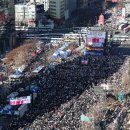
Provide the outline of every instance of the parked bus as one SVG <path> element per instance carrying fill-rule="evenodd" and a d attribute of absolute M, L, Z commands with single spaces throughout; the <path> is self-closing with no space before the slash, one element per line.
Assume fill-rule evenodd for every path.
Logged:
<path fill-rule="evenodd" d="M 123 41 L 128 40 L 129 37 L 126 35 L 114 35 L 113 37 L 113 41 Z"/>
<path fill-rule="evenodd" d="M 124 24 L 119 25 L 118 29 L 121 30 L 122 30 L 129 25 L 126 23 Z"/>
<path fill-rule="evenodd" d="M 130 31 L 130 25 L 128 26 L 127 27 L 123 29 L 124 33 L 126 33 Z"/>

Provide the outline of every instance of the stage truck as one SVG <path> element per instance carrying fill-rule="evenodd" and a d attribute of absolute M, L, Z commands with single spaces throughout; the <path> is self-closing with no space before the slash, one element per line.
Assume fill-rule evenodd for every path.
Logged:
<path fill-rule="evenodd" d="M 86 56 L 87 54 L 90 55 L 104 55 L 105 54 L 106 46 L 107 41 L 106 32 L 102 30 L 88 30 L 86 36 Z"/>

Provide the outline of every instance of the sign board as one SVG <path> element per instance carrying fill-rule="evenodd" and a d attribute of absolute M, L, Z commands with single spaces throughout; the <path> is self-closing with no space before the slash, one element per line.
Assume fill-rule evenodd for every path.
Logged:
<path fill-rule="evenodd" d="M 106 32 L 100 31 L 88 31 L 86 37 L 87 35 L 87 44 L 88 46 L 97 47 L 103 47 L 104 42 L 105 44 Z"/>
<path fill-rule="evenodd" d="M 23 97 L 20 97 L 16 98 L 18 97 L 14 98 L 10 98 L 10 105 L 18 105 L 31 103 L 31 96 L 27 96 Z"/>

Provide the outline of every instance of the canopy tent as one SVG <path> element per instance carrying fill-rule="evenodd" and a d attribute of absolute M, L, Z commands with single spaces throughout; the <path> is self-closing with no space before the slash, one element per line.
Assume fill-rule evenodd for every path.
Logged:
<path fill-rule="evenodd" d="M 66 42 L 65 42 L 62 47 L 61 47 L 57 50 L 61 51 L 68 47 L 70 45 Z"/>
<path fill-rule="evenodd" d="M 0 113 L 4 114 L 13 115 L 14 112 L 11 105 L 7 105 L 2 109 L 1 108 Z"/>
<path fill-rule="evenodd" d="M 68 56 L 68 52 L 60 51 L 59 52 L 60 57 L 65 58 L 69 57 Z"/>
<path fill-rule="evenodd" d="M 7 99 L 16 97 L 19 93 L 17 92 L 12 92 L 11 94 L 7 96 Z"/>
<path fill-rule="evenodd" d="M 32 73 L 39 73 L 44 67 L 45 66 L 41 66 L 37 67 L 35 70 L 34 69 Z"/>
<path fill-rule="evenodd" d="M 9 79 L 14 78 L 15 79 L 16 77 L 16 79 L 21 77 L 23 75 L 19 74 L 11 74 L 13 75 L 9 75 Z"/>
<path fill-rule="evenodd" d="M 24 65 L 23 65 L 19 67 L 15 70 L 19 73 L 23 73 L 24 69 L 25 71 L 26 66 Z"/>
<path fill-rule="evenodd" d="M 56 51 L 52 56 L 53 59 L 57 59 L 61 57 L 58 55 L 60 55 L 58 51 Z"/>
<path fill-rule="evenodd" d="M 51 63 L 49 64 L 49 68 L 54 68 L 60 63 L 56 62 Z"/>

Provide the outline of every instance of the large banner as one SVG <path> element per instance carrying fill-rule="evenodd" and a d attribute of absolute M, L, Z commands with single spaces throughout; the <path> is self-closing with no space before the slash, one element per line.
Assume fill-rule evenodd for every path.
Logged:
<path fill-rule="evenodd" d="M 88 31 L 87 34 L 87 38 L 91 38 L 95 37 L 100 38 L 104 38 L 104 40 L 106 36 L 106 32 L 100 31 Z"/>
<path fill-rule="evenodd" d="M 87 41 L 86 39 L 87 43 L 86 42 L 87 46 L 96 47 L 103 47 L 105 42 L 106 33 L 105 32 L 97 31 L 88 31 L 87 34 Z"/>
<path fill-rule="evenodd" d="M 18 105 L 31 103 L 31 96 L 23 96 L 25 97 L 20 97 L 16 98 L 18 97 L 14 98 L 10 98 L 10 105 Z"/>
<path fill-rule="evenodd" d="M 122 17 L 125 17 L 126 15 L 126 9 L 124 8 L 122 8 Z"/>

